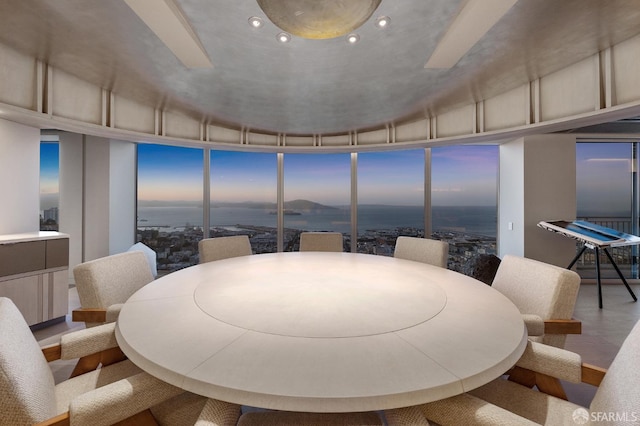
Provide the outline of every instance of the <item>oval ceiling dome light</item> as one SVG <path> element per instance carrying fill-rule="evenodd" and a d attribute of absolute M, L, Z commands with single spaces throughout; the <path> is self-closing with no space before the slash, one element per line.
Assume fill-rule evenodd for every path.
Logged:
<path fill-rule="evenodd" d="M 274 24 L 287 33 L 308 39 L 329 39 L 346 35 L 358 28 L 368 20 L 379 5 L 382 0 L 256 0 L 261 9 Z"/>
<path fill-rule="evenodd" d="M 354 44 L 358 42 L 360 38 L 358 34 L 352 33 L 347 36 L 347 40 L 350 44 Z"/>
<path fill-rule="evenodd" d="M 261 18 L 253 16 L 249 18 L 249 24 L 254 28 L 258 28 L 262 27 L 263 23 Z"/>

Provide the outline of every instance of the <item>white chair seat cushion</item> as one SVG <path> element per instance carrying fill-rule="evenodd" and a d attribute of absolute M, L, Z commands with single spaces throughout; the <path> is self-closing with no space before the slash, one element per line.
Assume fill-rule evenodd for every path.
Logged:
<path fill-rule="evenodd" d="M 236 426 L 241 412 L 241 407 L 238 405 L 222 401 L 212 399 L 208 399 L 203 407 L 197 420 L 194 426 Z M 177 423 L 170 422 L 166 424 L 179 424 Z M 190 426 L 192 423 L 188 423 Z"/>
<path fill-rule="evenodd" d="M 426 419 L 419 406 L 411 406 L 402 408 L 385 410 L 384 412 L 385 424 L 389 426 L 429 426 L 430 422 Z"/>
<path fill-rule="evenodd" d="M 61 414 L 69 410 L 69 405 L 74 398 L 82 394 L 122 379 L 137 374 L 142 371 L 130 361 L 126 360 L 100 369 L 83 374 L 65 381 L 55 386 L 55 397 L 57 414 Z"/>
<path fill-rule="evenodd" d="M 537 423 L 543 425 L 557 425 L 570 424 L 574 421 L 572 416 L 575 410 L 583 407 L 567 401 L 559 399 L 501 378 L 499 378 L 481 387 L 469 392 L 469 394 Z"/>

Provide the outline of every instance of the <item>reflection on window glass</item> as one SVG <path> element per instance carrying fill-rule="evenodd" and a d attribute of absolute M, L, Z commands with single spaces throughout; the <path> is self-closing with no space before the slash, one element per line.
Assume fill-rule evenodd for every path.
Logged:
<path fill-rule="evenodd" d="M 137 240 L 151 247 L 157 254 L 158 270 L 159 274 L 166 273 L 198 263 L 197 243 L 203 236 L 203 151 L 199 149 L 141 143 L 138 147 L 138 183 Z"/>
<path fill-rule="evenodd" d="M 497 223 L 497 193 L 499 158 L 498 146 L 493 145 L 481 146 L 457 146 L 432 148 L 431 184 L 432 195 L 432 238 L 447 241 L 450 247 L 449 269 L 471 274 L 479 256 L 496 254 Z"/>
<path fill-rule="evenodd" d="M 401 235 L 424 237 L 424 180 L 425 158 L 423 149 L 401 151 L 362 153 L 358 154 L 358 252 L 392 256 L 397 237 Z"/>
<path fill-rule="evenodd" d="M 49 231 L 59 231 L 59 143 L 43 143 L 40 144 L 40 230 Z"/>
<path fill-rule="evenodd" d="M 277 251 L 277 154 L 222 151 L 211 151 L 211 182 L 210 187 L 211 211 L 210 215 L 211 227 L 211 237 L 238 235 L 249 235 L 253 252 L 257 254 Z"/>
<path fill-rule="evenodd" d="M 628 233 L 633 233 L 632 224 L 632 165 L 633 161 L 632 148 L 632 143 L 576 143 L 576 162 L 577 217 L 587 221 Z M 632 278 L 633 247 L 610 248 L 609 251 L 622 272 L 627 278 Z M 577 270 L 583 278 L 596 278 L 594 250 L 586 250 L 577 263 Z M 605 255 L 600 259 L 601 265 L 601 277 L 608 278 L 617 278 L 617 274 Z M 578 250 L 582 250 L 582 245 L 578 244 Z"/>
<path fill-rule="evenodd" d="M 284 162 L 284 251 L 297 251 L 299 247 L 299 235 L 301 231 L 330 231 L 341 232 L 345 238 L 344 251 L 351 251 L 350 232 L 350 171 L 350 154 L 285 154 Z"/>

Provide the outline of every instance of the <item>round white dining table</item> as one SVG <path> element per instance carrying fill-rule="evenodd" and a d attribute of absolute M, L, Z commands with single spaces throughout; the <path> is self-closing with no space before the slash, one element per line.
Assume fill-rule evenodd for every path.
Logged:
<path fill-rule="evenodd" d="M 504 295 L 477 280 L 449 270 L 417 262 L 389 257 L 349 253 L 295 252 L 245 256 L 196 265 L 159 278 L 136 292 L 123 306 L 116 324 L 116 336 L 121 349 L 135 364 L 155 377 L 191 392 L 224 401 L 270 409 L 312 412 L 347 412 L 389 409 L 421 404 L 463 393 L 497 378 L 514 365 L 524 351 L 528 336 L 520 312 Z"/>

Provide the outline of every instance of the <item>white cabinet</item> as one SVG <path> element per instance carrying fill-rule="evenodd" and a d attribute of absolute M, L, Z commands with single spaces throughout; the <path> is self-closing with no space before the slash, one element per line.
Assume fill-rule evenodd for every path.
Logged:
<path fill-rule="evenodd" d="M 56 232 L 35 232 L 23 234 L 0 235 L 0 297 L 7 297 L 12 299 L 23 315 L 30 326 L 36 324 L 65 316 L 68 312 L 68 275 L 69 253 L 69 239 L 68 235 Z"/>

